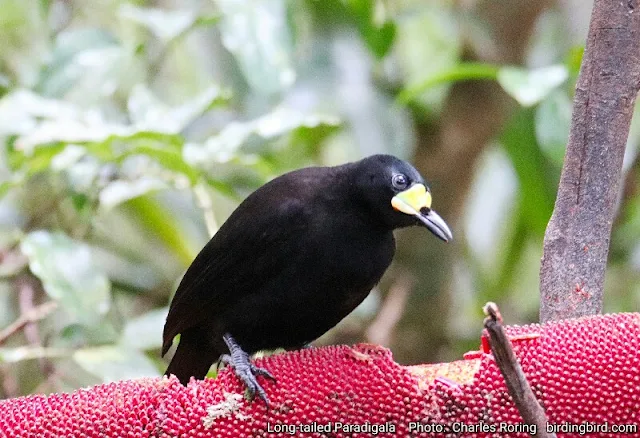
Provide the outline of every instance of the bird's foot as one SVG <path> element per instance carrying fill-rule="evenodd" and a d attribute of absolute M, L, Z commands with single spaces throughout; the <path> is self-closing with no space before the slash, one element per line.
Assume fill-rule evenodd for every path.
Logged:
<path fill-rule="evenodd" d="M 269 400 L 264 390 L 257 380 L 257 376 L 263 376 L 275 382 L 275 377 L 267 370 L 263 368 L 255 366 L 250 360 L 248 353 L 244 351 L 230 334 L 224 334 L 223 339 L 229 348 L 230 354 L 226 354 L 221 357 L 221 362 L 225 364 L 233 367 L 236 375 L 245 386 L 248 392 L 250 400 L 254 398 L 256 394 L 260 397 L 268 408 L 269 406 Z"/>

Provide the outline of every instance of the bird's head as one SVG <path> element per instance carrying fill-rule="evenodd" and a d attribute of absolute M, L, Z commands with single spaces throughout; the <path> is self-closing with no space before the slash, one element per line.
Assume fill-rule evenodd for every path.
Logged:
<path fill-rule="evenodd" d="M 432 200 L 431 193 L 423 178 L 413 166 L 406 162 L 390 155 L 374 155 L 355 163 L 355 171 L 357 175 L 355 185 L 358 195 L 363 198 L 371 210 L 382 219 L 384 223 L 393 229 L 417 225 L 424 226 L 441 240 L 448 241 L 452 239 L 452 233 L 443 219 L 431 208 Z"/>

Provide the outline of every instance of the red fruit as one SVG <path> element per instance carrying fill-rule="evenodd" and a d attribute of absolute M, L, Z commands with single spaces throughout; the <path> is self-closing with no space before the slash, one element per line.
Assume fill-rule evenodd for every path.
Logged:
<path fill-rule="evenodd" d="M 223 370 L 217 379 L 193 381 L 185 388 L 174 378 L 149 378 L 101 385 L 67 394 L 39 395 L 0 401 L 0 436 L 13 437 L 252 437 L 269 436 L 350 437 L 354 436 L 403 437 L 444 436 L 446 432 L 465 437 L 487 437 L 494 436 L 527 437 L 532 429 L 524 427 L 491 355 L 482 351 L 466 355 L 467 359 L 450 363 L 404 367 L 393 362 L 389 351 L 377 346 L 363 344 L 352 347 L 335 346 L 281 354 L 258 360 L 256 364 L 269 370 L 277 379 L 277 383 L 261 380 L 273 406 L 268 410 L 260 400 L 245 402 L 241 385 L 230 370 Z M 612 429 L 624 424 L 636 427 L 626 436 L 639 436 L 640 412 L 640 314 L 616 314 L 568 320 L 549 324 L 506 328 L 525 373 L 536 395 L 546 410 L 550 423 L 564 428 L 557 431 L 558 437 L 601 436 L 621 436 Z"/>

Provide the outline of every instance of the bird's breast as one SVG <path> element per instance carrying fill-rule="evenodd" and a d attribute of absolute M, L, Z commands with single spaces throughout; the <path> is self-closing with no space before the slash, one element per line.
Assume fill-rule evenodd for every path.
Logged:
<path fill-rule="evenodd" d="M 351 310 L 360 303 L 378 282 L 392 261 L 395 250 L 395 243 L 392 233 L 355 233 L 343 232 L 331 237 L 327 244 L 316 246 L 318 250 L 311 256 L 316 260 L 313 264 L 317 276 L 323 278 L 318 283 L 323 285 L 325 298 L 340 304 L 340 306 Z"/>

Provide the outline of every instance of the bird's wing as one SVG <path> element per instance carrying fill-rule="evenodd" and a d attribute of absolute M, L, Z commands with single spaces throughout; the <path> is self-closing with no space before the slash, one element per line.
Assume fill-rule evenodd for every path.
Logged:
<path fill-rule="evenodd" d="M 309 222 L 309 206 L 285 190 L 267 190 L 259 196 L 251 196 L 240 205 L 198 255 L 183 277 L 171 304 L 163 332 L 163 354 L 167 351 L 176 335 L 211 318 L 244 295 L 259 292 L 261 287 L 299 256 Z"/>

